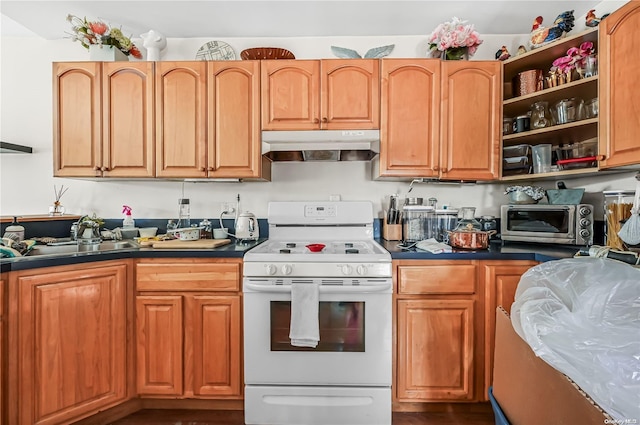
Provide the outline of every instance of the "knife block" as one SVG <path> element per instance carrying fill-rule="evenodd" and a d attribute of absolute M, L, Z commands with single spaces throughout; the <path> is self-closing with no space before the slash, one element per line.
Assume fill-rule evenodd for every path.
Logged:
<path fill-rule="evenodd" d="M 383 239 L 393 241 L 398 241 L 402 240 L 402 224 L 387 224 L 386 214 L 383 222 Z"/>

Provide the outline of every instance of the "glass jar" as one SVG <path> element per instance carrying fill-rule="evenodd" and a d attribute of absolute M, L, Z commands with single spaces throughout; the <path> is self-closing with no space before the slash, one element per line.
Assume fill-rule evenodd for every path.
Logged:
<path fill-rule="evenodd" d="M 497 222 L 495 216 L 491 215 L 483 215 L 481 218 L 480 222 L 482 226 L 482 230 L 485 231 L 497 230 Z"/>
<path fill-rule="evenodd" d="M 626 250 L 623 242 L 618 235 L 623 224 L 631 215 L 631 209 L 634 201 L 635 191 L 631 190 L 612 190 L 603 192 L 604 198 L 604 224 L 605 246 L 620 250 Z"/>
<path fill-rule="evenodd" d="M 531 129 L 539 129 L 549 127 L 553 124 L 551 115 L 549 110 L 549 106 L 547 101 L 539 101 L 534 103 L 531 107 L 531 114 L 530 125 Z"/>
<path fill-rule="evenodd" d="M 475 217 L 475 207 L 461 207 L 459 214 L 459 219 L 455 230 L 482 231 L 482 225 Z"/>
<path fill-rule="evenodd" d="M 456 228 L 458 221 L 458 209 L 439 209 L 435 211 L 435 232 L 434 236 L 437 241 L 447 243 L 449 239 L 448 231 L 452 231 Z"/>
<path fill-rule="evenodd" d="M 405 205 L 403 208 L 403 241 L 406 243 L 412 243 L 427 239 L 432 238 L 434 234 L 434 227 L 435 223 L 434 218 L 434 208 L 429 206 L 417 205 Z"/>

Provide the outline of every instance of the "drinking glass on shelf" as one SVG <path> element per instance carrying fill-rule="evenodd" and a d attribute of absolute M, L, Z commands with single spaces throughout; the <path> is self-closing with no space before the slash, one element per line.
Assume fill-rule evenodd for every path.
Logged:
<path fill-rule="evenodd" d="M 538 129 L 548 127 L 552 125 L 552 120 L 547 101 L 538 101 L 533 104 L 531 108 L 531 118 L 530 123 L 531 129 Z"/>
<path fill-rule="evenodd" d="M 593 54 L 591 54 L 585 58 L 585 62 L 584 75 L 585 78 L 594 76 L 598 74 L 598 72 L 597 55 Z"/>

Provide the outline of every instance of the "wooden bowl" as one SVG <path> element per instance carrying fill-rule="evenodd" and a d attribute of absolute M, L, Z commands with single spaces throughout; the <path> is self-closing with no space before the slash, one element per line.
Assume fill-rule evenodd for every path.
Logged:
<path fill-rule="evenodd" d="M 285 49 L 279 48 L 274 48 L 262 47 L 260 48 L 252 48 L 243 50 L 240 54 L 241 59 L 246 60 L 254 60 L 277 59 L 295 59 L 293 53 Z"/>

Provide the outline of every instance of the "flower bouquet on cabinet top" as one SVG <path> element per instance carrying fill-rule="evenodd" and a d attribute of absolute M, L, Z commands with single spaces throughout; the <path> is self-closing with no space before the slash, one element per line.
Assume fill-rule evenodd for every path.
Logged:
<path fill-rule="evenodd" d="M 91 46 L 98 46 L 102 48 L 113 48 L 118 50 L 126 56 L 130 55 L 138 59 L 142 59 L 142 55 L 140 51 L 130 38 L 124 35 L 121 29 L 117 28 L 113 28 L 107 24 L 99 20 L 95 21 L 88 21 L 86 17 L 82 19 L 74 15 L 68 14 L 67 21 L 71 23 L 73 32 L 71 36 L 72 41 L 78 41 L 84 47 L 89 50 Z"/>
<path fill-rule="evenodd" d="M 480 39 L 479 33 L 475 30 L 473 25 L 453 16 L 452 21 L 439 24 L 434 31 L 428 37 L 429 51 L 432 57 L 439 57 L 445 60 L 456 60 L 467 59 L 475 54 L 479 45 L 484 41 Z"/>

